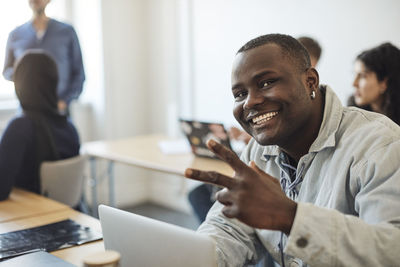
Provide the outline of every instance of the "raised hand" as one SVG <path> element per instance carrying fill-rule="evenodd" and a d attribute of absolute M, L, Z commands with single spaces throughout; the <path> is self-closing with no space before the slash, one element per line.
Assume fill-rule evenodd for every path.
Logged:
<path fill-rule="evenodd" d="M 225 188 L 218 192 L 216 196 L 217 200 L 225 206 L 222 210 L 224 215 L 230 218 L 236 218 L 250 226 L 261 229 L 281 230 L 289 235 L 296 212 L 297 204 L 286 196 L 281 189 L 278 181 L 274 178 L 258 168 L 253 161 L 248 166 L 238 158 L 238 156 L 232 151 L 213 140 L 209 140 L 207 144 L 208 148 L 220 158 L 229 164 L 235 172 L 233 178 L 213 171 L 204 171 L 192 169 L 186 169 L 185 174 L 186 177 L 208 183 L 211 183 Z"/>

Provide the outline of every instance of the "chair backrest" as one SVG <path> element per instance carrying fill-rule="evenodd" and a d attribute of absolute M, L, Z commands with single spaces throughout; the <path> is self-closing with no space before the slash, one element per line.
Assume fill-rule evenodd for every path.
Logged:
<path fill-rule="evenodd" d="M 83 194 L 84 188 L 84 180 L 85 176 L 84 174 L 87 157 L 82 155 L 70 158 L 56 161 L 46 161 L 42 163 L 40 168 L 41 190 L 42 194 L 50 198 L 63 203 L 71 207 L 76 207 L 79 203 Z"/>

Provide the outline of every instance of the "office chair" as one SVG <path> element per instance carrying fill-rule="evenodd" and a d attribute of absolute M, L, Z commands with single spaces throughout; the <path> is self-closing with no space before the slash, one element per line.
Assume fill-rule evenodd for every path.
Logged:
<path fill-rule="evenodd" d="M 71 207 L 76 208 L 83 212 L 88 213 L 87 206 L 84 197 L 84 187 L 85 177 L 84 173 L 87 160 L 87 156 L 78 155 L 78 156 L 66 159 L 55 161 L 46 161 L 41 164 L 40 168 L 41 190 L 41 194 L 65 204 Z"/>

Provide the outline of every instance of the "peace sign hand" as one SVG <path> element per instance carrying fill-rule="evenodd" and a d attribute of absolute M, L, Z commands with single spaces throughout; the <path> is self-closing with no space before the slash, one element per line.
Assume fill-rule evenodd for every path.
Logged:
<path fill-rule="evenodd" d="M 248 167 L 244 162 L 243 163 L 234 152 L 211 139 L 207 143 L 208 148 L 232 167 L 235 172 L 233 178 L 214 171 L 204 171 L 193 169 L 186 169 L 185 176 L 192 179 L 225 187 L 216 194 L 216 199 L 225 206 L 221 212 L 227 217 L 232 218 L 236 218 L 250 226 L 261 229 L 279 230 L 289 234 L 292 226 L 296 211 L 297 205 L 294 201 L 290 200 L 282 191 L 278 180 L 269 175 L 257 167 L 253 160 Z"/>

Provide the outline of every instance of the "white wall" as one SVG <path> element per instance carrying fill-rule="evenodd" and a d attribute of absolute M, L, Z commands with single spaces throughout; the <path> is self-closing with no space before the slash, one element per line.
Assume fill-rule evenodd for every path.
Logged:
<path fill-rule="evenodd" d="M 104 92 L 105 110 L 103 116 L 104 135 L 102 139 L 115 139 L 142 134 L 148 131 L 149 121 L 149 109 L 148 105 L 149 93 L 147 86 L 148 82 L 147 75 L 148 71 L 147 48 L 147 29 L 146 16 L 147 6 L 145 1 L 114 0 L 112 1 L 102 1 L 102 22 L 104 57 Z M 142 201 L 147 199 L 148 191 L 148 173 L 142 170 L 128 167 L 117 163 L 114 170 L 115 175 L 116 199 L 118 205 L 125 205 L 130 202 Z M 107 183 L 103 180 L 102 184 L 107 192 Z M 100 201 L 105 200 L 101 197 L 106 194 L 101 194 Z"/>
<path fill-rule="evenodd" d="M 244 43 L 253 38 L 266 33 L 284 33 L 297 37 L 301 35 L 307 35 L 317 39 L 323 48 L 322 58 L 317 68 L 320 73 L 320 81 L 330 85 L 345 104 L 346 97 L 352 93 L 353 65 L 354 58 L 363 50 L 377 45 L 385 41 L 390 41 L 400 47 L 400 36 L 398 32 L 400 25 L 400 0 L 354 0 L 350 1 L 342 0 L 306 0 L 302 1 L 292 0 L 270 1 L 262 0 L 193 0 L 193 24 L 194 82 L 195 116 L 200 119 L 211 120 L 220 120 L 228 123 L 234 120 L 231 114 L 233 99 L 230 92 L 230 73 L 232 60 L 236 52 Z"/>
<path fill-rule="evenodd" d="M 105 116 L 106 138 L 117 138 L 140 134 L 148 130 L 149 121 L 148 118 L 148 110 L 149 92 L 147 88 L 148 81 L 147 77 L 148 73 L 147 42 L 146 5 L 146 1 L 118 0 L 113 1 L 103 1 L 102 10 L 104 58 L 105 88 L 105 99 L 106 103 Z"/>
<path fill-rule="evenodd" d="M 172 0 L 114 0 L 116 1 L 102 1 L 104 58 L 105 88 L 105 112 L 104 116 L 105 138 L 112 139 L 151 133 L 171 133 L 178 128 L 170 125 L 176 124 L 178 95 L 178 40 L 178 28 L 177 2 Z M 121 165 L 115 167 L 117 205 L 122 206 L 145 200 L 152 200 L 168 206 L 174 206 L 183 210 L 188 210 L 188 206 L 185 202 L 186 197 L 181 191 L 183 178 Z M 103 181 L 103 186 L 107 191 L 107 184 Z"/>
<path fill-rule="evenodd" d="M 65 0 L 70 19 L 74 25 L 78 35 L 82 52 L 86 78 L 84 83 L 84 87 L 78 103 L 74 103 L 71 108 L 73 121 L 80 131 L 81 142 L 84 142 L 104 138 L 105 132 L 104 121 L 105 105 L 103 47 L 102 36 L 102 14 L 101 3 L 97 0 Z"/>

